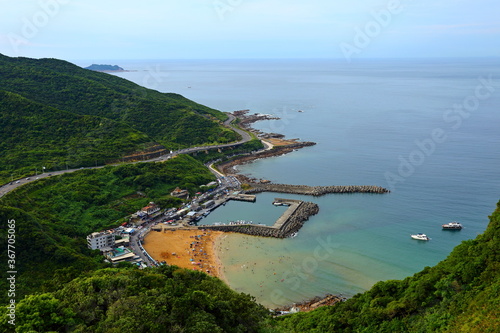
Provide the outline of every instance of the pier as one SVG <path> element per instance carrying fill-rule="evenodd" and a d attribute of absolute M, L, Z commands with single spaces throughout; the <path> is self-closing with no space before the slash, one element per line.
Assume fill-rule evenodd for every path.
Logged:
<path fill-rule="evenodd" d="M 284 205 L 288 205 L 289 207 L 277 220 L 274 225 L 273 228 L 280 229 L 284 226 L 287 221 L 289 221 L 298 208 L 302 202 L 302 201 L 298 200 L 286 199 L 282 199 L 276 198 L 274 202 L 275 203 L 280 203 Z"/>
<path fill-rule="evenodd" d="M 255 202 L 256 200 L 256 195 L 238 193 L 237 194 L 233 194 L 228 197 L 227 200 L 243 201 L 248 202 Z"/>
<path fill-rule="evenodd" d="M 307 202 L 299 200 L 285 199 L 275 199 L 275 202 L 280 202 L 290 206 L 278 219 L 273 226 L 266 226 L 249 224 L 239 225 L 200 226 L 199 229 L 207 229 L 226 232 L 233 232 L 251 235 L 264 237 L 285 238 L 289 237 L 300 230 L 304 223 L 308 220 L 310 216 L 315 215 L 319 212 L 319 208 L 317 204 L 311 202 Z"/>

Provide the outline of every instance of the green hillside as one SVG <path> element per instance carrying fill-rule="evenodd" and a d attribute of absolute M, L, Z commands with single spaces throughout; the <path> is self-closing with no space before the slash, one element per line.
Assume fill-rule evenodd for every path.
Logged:
<path fill-rule="evenodd" d="M 96 169 L 86 169 L 58 176 L 49 177 L 27 184 L 8 194 L 0 199 L 0 258 L 7 258 L 7 220 L 16 220 L 16 257 L 19 285 L 23 287 L 18 290 L 19 300 L 25 295 L 33 292 L 57 289 L 63 282 L 67 282 L 83 272 L 103 267 L 102 258 L 98 251 L 90 251 L 87 247 L 86 236 L 92 232 L 99 231 L 118 226 L 124 222 L 123 218 L 135 212 L 153 201 L 165 208 L 179 205 L 179 199 L 169 196 L 170 192 L 178 186 L 196 192 L 200 190 L 199 186 L 213 181 L 214 177 L 203 164 L 186 155 L 181 155 L 162 163 L 149 163 L 127 164 Z M 0 289 L 6 290 L 6 279 L 1 279 Z M 6 293 L 0 293 L 0 302 L 4 304 Z"/>
<path fill-rule="evenodd" d="M 101 165 L 110 160 L 117 159 L 125 155 L 142 150 L 152 141 L 147 135 L 123 123 L 101 117 L 77 115 L 69 112 L 59 110 L 27 99 L 16 94 L 0 90 L 0 183 L 4 183 L 12 179 L 17 179 L 26 175 L 41 172 L 43 167 L 50 171 L 60 169 L 84 166 Z"/>
<path fill-rule="evenodd" d="M 174 266 L 163 266 L 153 270 L 111 269 L 101 270 L 81 277 L 63 286 L 56 292 L 30 296 L 22 301 L 17 308 L 19 319 L 16 324 L 16 332 L 104 332 L 108 333 L 197 332 L 215 333 L 230 332 L 257 332 L 268 315 L 268 311 L 263 307 L 255 303 L 252 297 L 233 291 L 221 281 L 200 272 L 178 268 Z M 8 327 L 4 316 L 0 321 L 0 327 Z"/>
<path fill-rule="evenodd" d="M 224 143 L 239 140 L 239 135 L 220 124 L 228 117 L 223 113 L 196 103 L 177 94 L 160 92 L 144 88 L 127 80 L 108 74 L 84 69 L 65 61 L 53 59 L 12 58 L 0 54 L 0 89 L 18 94 L 30 100 L 50 107 L 80 115 L 97 116 L 124 123 L 148 136 L 153 140 L 169 148 L 175 148 L 215 143 Z"/>
<path fill-rule="evenodd" d="M 177 186 L 194 192 L 215 178 L 200 161 L 220 156 L 214 153 L 193 157 L 182 155 L 162 163 L 141 163 L 82 170 L 29 183 L 0 198 L 0 251 L 6 270 L 8 259 L 9 221 L 15 220 L 16 302 L 16 327 L 9 326 L 6 312 L 0 316 L 0 330 L 22 332 L 280 332 L 500 332 L 500 202 L 492 215 L 487 230 L 475 239 L 462 242 L 445 260 L 406 279 L 379 282 L 369 290 L 334 306 L 272 319 L 267 310 L 255 303 L 252 297 L 232 291 L 221 281 L 201 273 L 167 266 L 140 271 L 125 263 L 114 268 L 103 262 L 99 252 L 87 249 L 85 237 L 88 233 L 116 226 L 123 222 L 126 216 L 153 200 L 163 207 L 176 207 L 181 201 L 168 195 Z M 83 69 L 67 62 L 51 59 L 8 58 L 0 54 L 0 182 L 40 167 L 60 168 L 67 163 L 71 166 L 92 165 L 146 148 L 149 144 L 158 143 L 173 148 L 236 140 L 237 134 L 222 126 L 225 115 L 176 95 L 149 90 L 114 76 Z M 0 304 L 7 304 L 9 283 L 5 277 L 0 282 Z M 260 144 L 254 140 L 241 149 Z"/>
<path fill-rule="evenodd" d="M 99 264 L 81 253 L 68 270 L 60 268 L 54 276 L 52 287 L 37 288 L 35 282 L 30 286 L 39 293 L 28 296 L 17 303 L 17 332 L 200 332 L 263 332 L 267 333 L 290 332 L 468 332 L 500 332 L 500 206 L 499 202 L 497 209 L 490 218 L 490 223 L 485 233 L 456 247 L 449 257 L 434 267 L 428 267 L 413 276 L 400 281 L 379 282 L 371 289 L 335 306 L 321 308 L 309 313 L 299 313 L 274 319 L 248 295 L 238 294 L 228 289 L 222 282 L 203 273 L 166 266 L 141 272 L 131 268 L 95 270 Z M 12 218 L 31 222 L 25 228 L 37 227 L 31 216 L 15 208 L 2 208 L 0 212 L 3 221 L 7 214 Z M 55 242 L 47 237 L 47 232 L 35 234 L 46 247 Z M 9 329 L 8 316 L 4 315 L 0 320 L 0 327 Z M 33 246 L 27 250 L 38 258 L 51 253 L 37 254 Z M 74 267 L 88 266 L 84 275 Z M 71 276 L 78 277 L 69 283 Z M 57 259 L 62 254 L 56 254 L 53 259 Z"/>

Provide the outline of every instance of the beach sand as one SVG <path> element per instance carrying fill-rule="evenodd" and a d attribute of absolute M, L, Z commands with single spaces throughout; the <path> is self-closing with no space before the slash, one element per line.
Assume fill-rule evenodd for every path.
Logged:
<path fill-rule="evenodd" d="M 219 239 L 224 233 L 219 231 L 192 229 L 164 229 L 162 232 L 152 231 L 145 237 L 143 245 L 145 249 L 156 261 L 160 262 L 164 261 L 168 264 L 190 269 L 198 270 L 219 278 L 226 282 L 223 272 L 223 268 L 219 258 L 219 254 L 217 250 Z"/>

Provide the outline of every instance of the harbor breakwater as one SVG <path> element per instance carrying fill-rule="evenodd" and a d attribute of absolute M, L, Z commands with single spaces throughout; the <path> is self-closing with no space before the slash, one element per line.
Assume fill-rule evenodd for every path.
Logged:
<path fill-rule="evenodd" d="M 290 207 L 276 222 L 273 226 L 253 225 L 254 224 L 234 225 L 202 226 L 198 227 L 201 229 L 207 229 L 226 232 L 233 232 L 255 236 L 281 238 L 286 238 L 291 236 L 295 233 L 299 231 L 310 216 L 315 215 L 319 212 L 319 206 L 315 203 L 296 200 L 290 200 L 282 199 L 282 201 L 290 202 Z"/>
<path fill-rule="evenodd" d="M 340 185 L 332 186 L 313 186 L 301 185 L 279 184 L 269 183 L 265 184 L 259 183 L 250 183 L 251 189 L 245 190 L 245 194 L 252 194 L 264 192 L 271 192 L 295 194 L 318 196 L 331 193 L 368 193 L 381 194 L 391 192 L 387 189 L 379 186 L 365 185 L 350 185 L 344 186 Z"/>

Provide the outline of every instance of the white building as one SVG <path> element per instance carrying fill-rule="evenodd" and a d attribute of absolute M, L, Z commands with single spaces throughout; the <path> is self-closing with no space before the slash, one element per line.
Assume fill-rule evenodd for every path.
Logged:
<path fill-rule="evenodd" d="M 87 236 L 87 240 L 88 246 L 89 248 L 94 250 L 97 249 L 110 248 L 114 246 L 115 244 L 115 235 L 112 233 L 108 232 L 104 232 L 98 233 L 99 232 L 95 232 Z"/>

